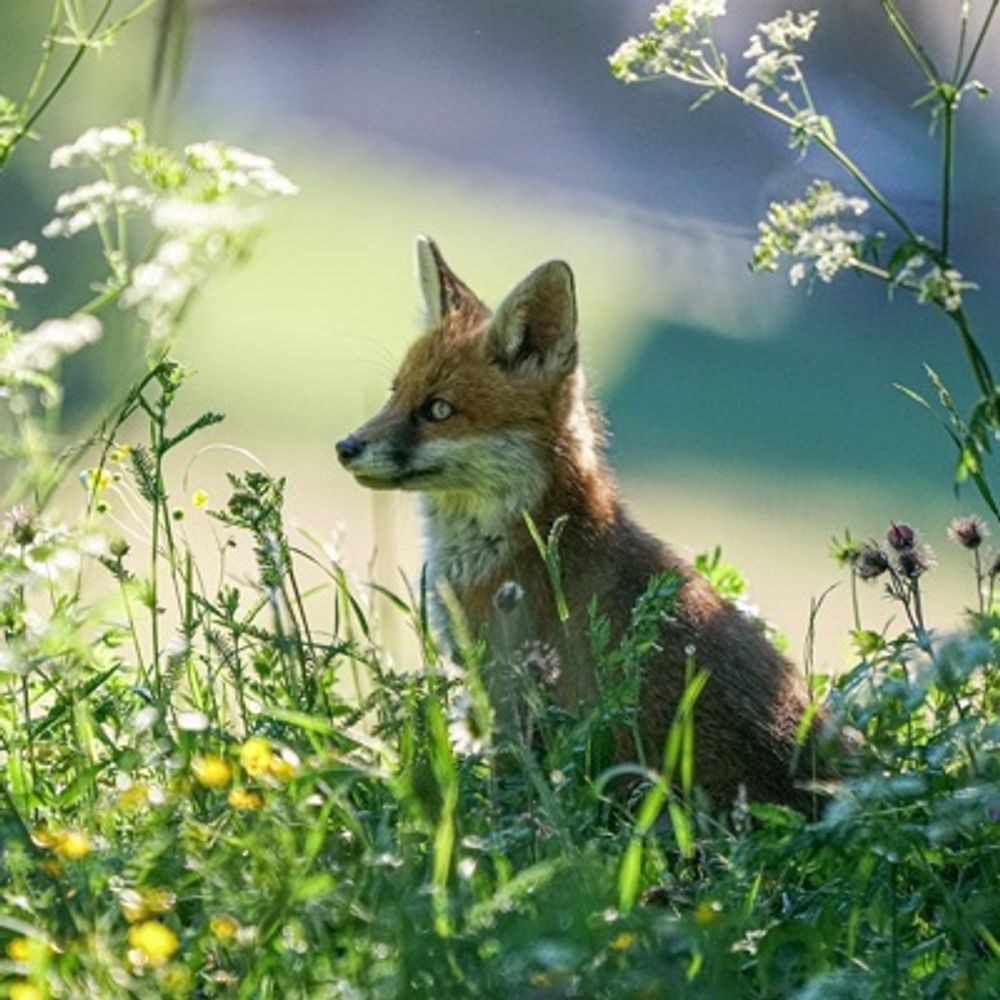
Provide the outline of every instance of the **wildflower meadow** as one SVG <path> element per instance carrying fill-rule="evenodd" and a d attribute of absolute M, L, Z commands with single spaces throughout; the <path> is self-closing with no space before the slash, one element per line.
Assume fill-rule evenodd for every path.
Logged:
<path fill-rule="evenodd" d="M 916 420 L 954 445 L 956 485 L 978 511 L 949 524 L 950 545 L 932 552 L 903 509 L 891 525 L 831 526 L 832 553 L 853 596 L 848 663 L 828 676 L 806 661 L 814 708 L 824 703 L 849 737 L 837 780 L 802 780 L 813 794 L 814 815 L 740 797 L 722 812 L 707 805 L 692 774 L 692 723 L 701 691 L 695 666 L 660 759 L 641 767 L 614 763 L 608 747 L 635 716 L 639 677 L 678 590 L 671 576 L 654 577 L 620 636 L 595 612 L 571 626 L 586 631 L 601 669 L 598 703 L 578 717 L 561 712 L 549 694 L 559 665 L 543 646 L 493 650 L 457 629 L 461 649 L 448 649 L 429 624 L 426 577 L 371 583 L 316 532 L 288 528 L 286 479 L 251 460 L 231 475 L 228 497 L 208 496 L 183 470 L 222 412 L 177 416 L 194 374 L 183 362 L 185 315 L 220 275 L 251 256 L 272 207 L 299 189 L 269 157 L 211 138 L 173 148 L 143 121 L 94 122 L 78 137 L 50 134 L 48 112 L 73 94 L 78 69 L 154 14 L 153 0 L 56 0 L 25 95 L 0 97 L 0 179 L 29 142 L 43 149 L 62 190 L 41 233 L 0 232 L 0 439 L 4 498 L 0 551 L 0 995 L 20 1000 L 138 997 L 339 998 L 395 997 L 642 998 L 992 998 L 1000 996 L 1000 506 L 996 493 L 1000 397 L 990 366 L 995 320 L 977 308 L 978 282 L 952 255 L 956 124 L 967 101 L 993 99 L 974 73 L 983 47 L 996 44 L 996 1 L 954 3 L 958 48 L 940 69 L 895 1 L 882 0 L 886 44 L 902 44 L 914 64 L 915 91 L 942 156 L 936 232 L 912 223 L 847 148 L 807 83 L 808 40 L 840 15 L 836 4 L 763 21 L 740 52 L 716 42 L 726 0 L 669 0 L 609 58 L 612 73 L 626 83 L 664 78 L 661 100 L 736 100 L 763 128 L 786 130 L 791 157 L 820 148 L 843 181 L 803 179 L 801 198 L 771 204 L 747 253 L 754 271 L 782 271 L 800 290 L 856 275 L 885 284 L 888 311 L 905 295 L 934 311 L 966 363 L 976 400 L 967 413 L 931 367 L 925 385 L 904 388 Z M 66 420 L 64 366 L 114 329 L 140 347 L 141 364 L 85 427 Z M 23 328 L 20 311 L 41 286 L 62 281 L 46 261 L 65 240 L 101 274 L 75 308 Z M 924 611 L 938 561 L 968 564 L 968 600 L 958 627 L 940 628 Z M 727 601 L 747 605 L 746 582 L 717 549 L 698 558 L 697 568 Z M 394 663 L 381 641 L 386 613 L 415 636 L 412 659 Z M 211 520 L 218 549 L 208 561 L 186 534 L 192 512 Z M 490 703 L 488 673 L 501 670 L 517 696 L 502 720 Z M 868 621 L 855 598 L 864 587 L 884 591 L 883 618 Z M 558 537 L 537 539 L 559 597 Z M 524 597 L 513 580 L 493 598 L 501 615 Z M 164 48 L 174 21 L 161 18 Z"/>

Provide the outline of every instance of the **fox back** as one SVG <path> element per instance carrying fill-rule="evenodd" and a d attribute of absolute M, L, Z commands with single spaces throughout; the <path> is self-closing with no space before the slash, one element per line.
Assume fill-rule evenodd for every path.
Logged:
<path fill-rule="evenodd" d="M 695 709 L 695 780 L 716 804 L 725 805 L 743 785 L 750 798 L 808 805 L 792 774 L 798 727 L 809 702 L 804 680 L 741 613 L 721 598 L 679 557 L 629 519 L 603 457 L 604 425 L 589 398 L 578 356 L 577 308 L 572 271 L 564 262 L 551 261 L 535 269 L 491 312 L 449 268 L 434 243 L 423 237 L 417 243 L 418 273 L 425 306 L 425 333 L 409 348 L 384 408 L 336 446 L 340 460 L 360 483 L 371 488 L 417 491 L 426 531 L 427 571 L 438 630 L 447 631 L 439 595 L 445 587 L 454 593 L 470 630 L 494 648 L 538 640 L 555 650 L 560 664 L 553 691 L 559 704 L 572 714 L 595 701 L 599 685 L 587 635 L 587 609 L 592 599 L 618 637 L 627 629 L 633 607 L 655 575 L 672 570 L 681 582 L 675 605 L 660 629 L 658 648 L 644 663 L 637 717 L 646 755 L 658 759 L 685 685 L 685 664 L 690 655 L 710 676 Z M 563 521 L 558 547 L 569 622 L 560 621 L 547 571 L 524 519 L 527 512 L 544 538 L 557 521 Z M 502 586 L 516 581 L 523 596 L 513 613 L 495 599 Z"/>

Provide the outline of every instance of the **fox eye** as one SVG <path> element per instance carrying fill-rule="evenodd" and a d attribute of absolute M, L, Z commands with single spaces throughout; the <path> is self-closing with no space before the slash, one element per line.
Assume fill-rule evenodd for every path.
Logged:
<path fill-rule="evenodd" d="M 423 416 L 428 420 L 434 422 L 440 422 L 445 420 L 452 416 L 455 411 L 453 405 L 441 397 L 431 397 L 424 404 L 422 408 Z"/>

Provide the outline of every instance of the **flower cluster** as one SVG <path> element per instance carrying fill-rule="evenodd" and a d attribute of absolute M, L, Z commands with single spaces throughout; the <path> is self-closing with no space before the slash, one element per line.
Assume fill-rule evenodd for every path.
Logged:
<path fill-rule="evenodd" d="M 948 312 L 956 312 L 961 309 L 963 292 L 978 287 L 975 283 L 965 280 L 960 272 L 953 268 L 942 268 L 939 264 L 929 261 L 925 254 L 919 252 L 910 256 L 892 277 L 893 283 L 916 292 L 919 303 L 924 304 L 930 302 L 939 306 Z"/>
<path fill-rule="evenodd" d="M 886 546 L 871 541 L 857 548 L 853 557 L 853 569 L 861 579 L 868 580 L 877 578 L 888 572 L 896 579 L 915 581 L 935 565 L 933 553 L 927 545 L 919 542 L 913 528 L 905 524 L 892 523 L 886 534 Z"/>
<path fill-rule="evenodd" d="M 0 248 L 0 311 L 17 308 L 18 304 L 15 294 L 8 286 L 13 285 L 22 285 L 43 284 L 49 279 L 43 268 L 30 262 L 36 257 L 37 247 L 28 241 L 22 241 L 8 249 Z"/>
<path fill-rule="evenodd" d="M 185 148 L 186 161 L 191 168 L 206 174 L 215 180 L 219 193 L 224 194 L 234 190 L 247 190 L 257 194 L 286 196 L 298 193 L 297 186 L 277 170 L 272 159 L 215 141 L 192 143 Z"/>
<path fill-rule="evenodd" d="M 43 235 L 50 238 L 58 236 L 69 237 L 92 227 L 103 225 L 114 212 L 122 215 L 148 209 L 153 205 L 153 196 L 134 185 L 119 187 L 106 179 L 80 186 L 59 196 L 55 206 L 56 216 L 42 229 Z"/>
<path fill-rule="evenodd" d="M 56 148 L 51 155 L 50 162 L 51 169 L 56 169 L 87 164 L 103 164 L 125 151 L 134 149 L 142 140 L 142 130 L 136 123 L 127 123 L 127 125 L 88 129 L 72 143 Z"/>
<path fill-rule="evenodd" d="M 106 255 L 122 291 L 122 306 L 135 308 L 157 341 L 168 335 L 185 306 L 209 274 L 241 253 L 258 228 L 260 214 L 245 201 L 296 194 L 298 188 L 265 157 L 215 141 L 189 144 L 180 158 L 149 143 L 141 124 L 132 121 L 122 126 L 90 129 L 73 142 L 54 151 L 50 162 L 53 168 L 88 166 L 100 168 L 104 177 L 60 195 L 55 207 L 56 215 L 44 229 L 45 235 L 70 237 L 93 227 L 99 228 Z M 157 237 L 151 256 L 130 266 L 125 245 L 125 223 L 128 217 L 148 211 Z M 122 154 L 127 154 L 128 183 L 119 183 Z M 106 223 L 117 223 L 113 233 Z"/>
<path fill-rule="evenodd" d="M 801 79 L 799 64 L 801 57 L 795 53 L 796 44 L 808 41 L 817 23 L 818 11 L 796 13 L 789 12 L 774 20 L 759 24 L 750 39 L 749 46 L 743 54 L 745 58 L 752 61 L 745 75 L 759 86 L 776 89 L 787 83 L 798 83 Z"/>
<path fill-rule="evenodd" d="M 657 6 L 650 15 L 652 31 L 625 40 L 609 58 L 609 65 L 614 76 L 626 82 L 633 82 L 642 78 L 663 75 L 674 76 L 704 85 L 718 85 L 724 74 L 724 65 L 717 59 L 707 34 L 713 20 L 725 14 L 726 0 L 671 0 Z"/>
<path fill-rule="evenodd" d="M 101 334 L 101 324 L 92 316 L 80 314 L 67 318 L 46 320 L 33 331 L 19 336 L 0 359 L 0 382 L 29 382 L 39 373 L 49 372 L 66 356 L 97 340 Z"/>
<path fill-rule="evenodd" d="M 798 259 L 789 269 L 789 279 L 794 286 L 811 273 L 828 283 L 837 273 L 858 263 L 864 234 L 857 230 L 843 227 L 838 220 L 843 215 L 861 216 L 867 209 L 869 204 L 864 198 L 848 196 L 837 190 L 828 181 L 818 180 L 810 185 L 803 199 L 789 202 L 772 202 L 765 220 L 758 224 L 758 240 L 753 250 L 752 265 L 754 270 L 776 271 L 783 255 Z"/>

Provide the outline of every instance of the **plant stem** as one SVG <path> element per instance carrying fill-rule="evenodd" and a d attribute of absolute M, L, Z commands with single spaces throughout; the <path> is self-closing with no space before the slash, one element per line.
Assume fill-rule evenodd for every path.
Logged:
<path fill-rule="evenodd" d="M 976 61 L 985 38 L 990 29 L 994 17 L 1000 4 L 1000 0 L 992 0 L 991 6 L 986 16 L 967 63 L 959 78 L 955 81 L 956 89 L 960 91 L 967 82 Z"/>
<path fill-rule="evenodd" d="M 956 109 L 956 98 L 950 93 L 941 97 L 944 121 L 943 144 L 942 183 L 940 241 L 942 254 L 947 258 L 949 253 L 950 237 L 950 220 L 954 146 L 954 117 Z"/>
<path fill-rule="evenodd" d="M 885 197 L 857 164 L 834 142 L 821 133 L 811 133 L 811 138 L 841 165 L 896 224 L 907 238 L 917 243 L 924 242 L 910 226 L 899 212 L 894 209 Z M 783 124 L 787 128 L 799 128 L 792 118 L 759 99 L 749 98 L 727 80 L 719 77 L 716 85 L 724 92 Z"/>
<path fill-rule="evenodd" d="M 941 77 L 929 56 L 920 44 L 909 26 L 896 7 L 894 0 L 880 0 L 883 11 L 893 28 L 899 36 L 905 47 L 931 86 L 936 88 L 941 81 Z"/>
<path fill-rule="evenodd" d="M 56 97 L 69 80 L 100 28 L 111 8 L 114 0 L 106 0 L 91 27 L 86 38 L 77 48 L 69 62 L 52 87 L 34 110 L 18 129 L 5 148 L 6 156 L 28 132 Z"/>

